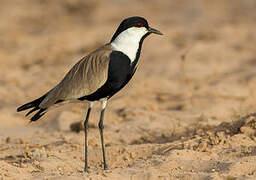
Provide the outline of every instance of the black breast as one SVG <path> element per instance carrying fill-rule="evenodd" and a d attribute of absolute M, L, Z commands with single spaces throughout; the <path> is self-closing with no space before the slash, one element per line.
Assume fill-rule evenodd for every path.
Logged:
<path fill-rule="evenodd" d="M 102 87 L 101 86 L 98 90 L 91 94 L 83 97 L 79 98 L 79 100 L 86 100 L 93 101 L 98 100 L 102 98 L 109 98 L 111 97 L 125 86 L 130 80 L 135 72 L 136 69 L 134 64 L 131 64 L 131 62 L 128 56 L 123 53 L 119 51 L 113 51 L 110 55 L 110 59 L 108 72 L 108 76 L 107 80 Z"/>

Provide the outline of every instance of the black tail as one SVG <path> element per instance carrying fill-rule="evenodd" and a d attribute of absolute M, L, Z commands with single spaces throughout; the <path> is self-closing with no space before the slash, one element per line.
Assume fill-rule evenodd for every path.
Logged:
<path fill-rule="evenodd" d="M 33 112 L 37 110 L 40 110 L 38 111 L 37 111 L 35 115 L 31 118 L 31 121 L 35 121 L 37 120 L 45 114 L 46 108 L 40 108 L 39 106 L 42 101 L 43 101 L 46 96 L 46 95 L 43 96 L 35 100 L 23 105 L 18 108 L 17 109 L 18 112 L 26 110 L 32 108 L 25 116 L 27 116 Z"/>

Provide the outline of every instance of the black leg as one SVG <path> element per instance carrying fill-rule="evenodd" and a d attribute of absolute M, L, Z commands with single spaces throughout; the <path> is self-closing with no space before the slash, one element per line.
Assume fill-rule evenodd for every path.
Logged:
<path fill-rule="evenodd" d="M 84 125 L 85 141 L 85 160 L 84 171 L 87 172 L 88 172 L 88 157 L 87 159 L 88 155 L 88 142 L 87 138 L 88 128 L 88 122 L 91 110 L 91 105 L 88 109 L 85 121 L 84 120 Z"/>
<path fill-rule="evenodd" d="M 103 122 L 104 118 L 104 114 L 105 108 L 107 101 L 105 100 L 104 102 L 103 100 L 101 113 L 100 118 L 100 120 L 98 125 L 100 133 L 101 139 L 102 150 L 103 156 L 104 170 L 107 170 L 108 168 L 106 161 L 105 151 L 104 136 L 104 131 L 103 133 L 104 127 Z"/>

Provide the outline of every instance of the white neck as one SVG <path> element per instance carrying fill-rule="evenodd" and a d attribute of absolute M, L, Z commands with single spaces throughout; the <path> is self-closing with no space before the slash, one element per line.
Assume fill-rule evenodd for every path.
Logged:
<path fill-rule="evenodd" d="M 132 62 L 136 59 L 136 55 L 138 50 L 140 41 L 143 36 L 148 32 L 146 28 L 144 27 L 139 28 L 135 27 L 132 27 L 124 31 L 117 36 L 114 41 L 111 42 L 112 47 L 113 45 L 114 50 L 120 51 L 127 55 L 131 61 Z"/>

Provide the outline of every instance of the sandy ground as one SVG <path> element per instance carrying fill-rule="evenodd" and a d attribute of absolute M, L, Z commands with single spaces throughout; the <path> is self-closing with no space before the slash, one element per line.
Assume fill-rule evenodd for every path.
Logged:
<path fill-rule="evenodd" d="M 256 108 L 256 24 L 256 0 L 203 0 L 193 1 L 180 0 L 142 1 L 124 0 L 120 1 L 46 0 L 1 0 L 0 15 L 0 179 L 147 179 L 256 179 L 256 117 L 254 113 Z M 57 84 L 77 60 L 95 48 L 109 41 L 116 28 L 122 19 L 134 15 L 146 16 L 152 26 L 162 31 L 165 36 L 150 36 L 144 43 L 138 69 L 134 78 L 125 89 L 110 100 L 105 117 L 105 135 L 107 158 L 110 170 L 102 171 L 102 160 L 99 135 L 97 127 L 99 116 L 99 105 L 92 113 L 89 126 L 89 157 L 90 173 L 83 173 L 84 134 L 73 132 L 70 127 L 74 123 L 80 123 L 84 118 L 87 104 L 77 104 L 65 105 L 46 114 L 40 121 L 29 123 L 29 119 L 24 117 L 24 113 L 16 113 L 16 107 L 38 97 Z"/>

